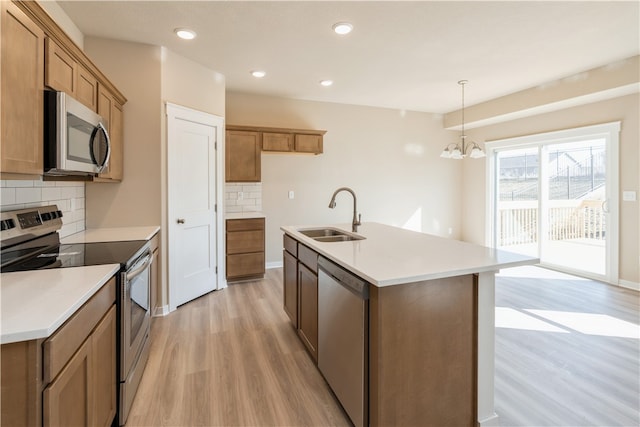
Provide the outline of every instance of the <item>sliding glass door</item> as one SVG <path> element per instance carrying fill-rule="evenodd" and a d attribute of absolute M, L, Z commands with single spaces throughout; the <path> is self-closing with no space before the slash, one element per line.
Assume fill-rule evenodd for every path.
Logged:
<path fill-rule="evenodd" d="M 615 123 L 486 143 L 489 156 L 491 192 L 492 244 L 498 248 L 539 257 L 542 265 L 568 272 L 617 283 L 617 232 L 617 195 L 618 179 L 616 171 L 619 124 Z"/>

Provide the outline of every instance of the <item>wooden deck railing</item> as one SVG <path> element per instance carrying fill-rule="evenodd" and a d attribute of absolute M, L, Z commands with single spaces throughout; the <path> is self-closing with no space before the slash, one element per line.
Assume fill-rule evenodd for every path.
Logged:
<path fill-rule="evenodd" d="M 548 240 L 589 239 L 603 240 L 606 236 L 606 229 L 605 214 L 602 208 L 602 201 L 596 200 L 561 200 L 557 201 L 550 201 L 548 224 Z M 517 245 L 537 242 L 539 222 L 537 201 L 516 201 L 499 203 L 498 242 L 499 246 Z"/>

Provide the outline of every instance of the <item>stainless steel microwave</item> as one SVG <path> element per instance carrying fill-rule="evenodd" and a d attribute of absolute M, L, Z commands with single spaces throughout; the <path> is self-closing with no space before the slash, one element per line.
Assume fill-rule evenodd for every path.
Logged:
<path fill-rule="evenodd" d="M 51 176 L 80 175 L 96 175 L 104 170 L 108 165 L 110 154 L 110 143 L 109 136 L 102 117 L 64 92 L 45 91 L 44 96 L 44 174 Z"/>

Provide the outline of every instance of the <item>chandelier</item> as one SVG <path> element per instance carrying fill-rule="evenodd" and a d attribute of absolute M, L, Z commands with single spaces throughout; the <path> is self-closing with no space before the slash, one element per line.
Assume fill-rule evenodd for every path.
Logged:
<path fill-rule="evenodd" d="M 454 143 L 448 144 L 442 152 L 440 157 L 444 158 L 459 159 L 463 159 L 467 154 L 470 149 L 469 158 L 481 158 L 486 156 L 485 152 L 482 149 L 477 143 L 472 141 L 468 144 L 466 141 L 464 122 L 464 85 L 469 82 L 466 80 L 461 80 L 457 82 L 462 87 L 462 115 L 461 138 L 461 143 Z"/>

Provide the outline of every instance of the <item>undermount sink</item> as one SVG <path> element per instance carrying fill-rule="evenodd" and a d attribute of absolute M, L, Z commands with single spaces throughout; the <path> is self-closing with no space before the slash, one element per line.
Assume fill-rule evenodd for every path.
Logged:
<path fill-rule="evenodd" d="M 321 242 L 338 242 L 359 240 L 363 240 L 365 238 L 360 236 L 351 234 L 341 230 L 333 228 L 316 228 L 310 229 L 297 230 L 302 234 L 315 240 Z"/>

